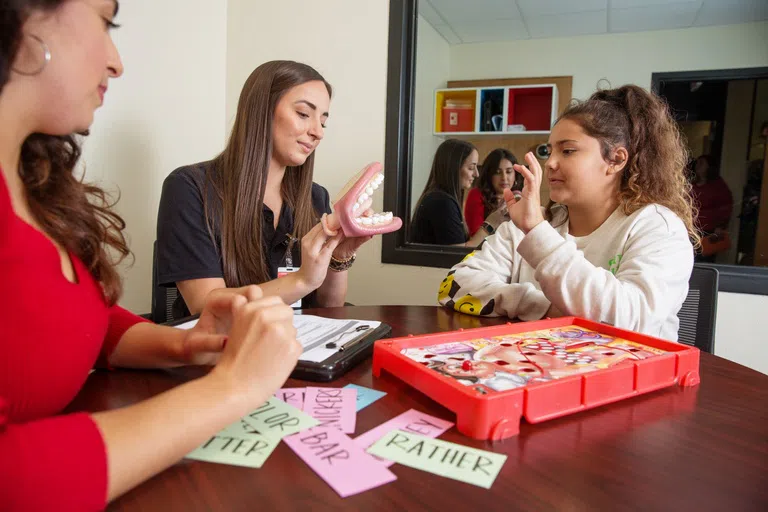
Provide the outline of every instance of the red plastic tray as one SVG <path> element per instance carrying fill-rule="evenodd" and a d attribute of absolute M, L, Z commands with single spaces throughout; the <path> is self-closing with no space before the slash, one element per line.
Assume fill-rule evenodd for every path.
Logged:
<path fill-rule="evenodd" d="M 565 317 L 556 319 L 506 324 L 498 326 L 380 340 L 374 344 L 373 373 L 378 378 L 384 369 L 457 414 L 457 427 L 460 432 L 472 438 L 497 440 L 518 435 L 521 416 L 531 423 L 536 423 L 621 400 L 674 385 L 693 386 L 699 383 L 699 352 L 697 348 L 659 339 L 576 317 Z M 628 358 L 612 366 L 545 381 L 527 383 L 519 387 L 503 391 L 496 391 L 479 383 L 466 385 L 455 378 L 425 366 L 426 362 L 420 362 L 402 353 L 403 350 L 550 329 L 565 328 L 570 326 L 586 328 L 591 331 L 648 347 L 662 353 L 638 360 Z M 580 343 L 581 349 L 589 344 Z M 483 350 L 478 350 L 472 354 L 480 354 Z M 591 343 L 598 348 L 600 343 Z"/>

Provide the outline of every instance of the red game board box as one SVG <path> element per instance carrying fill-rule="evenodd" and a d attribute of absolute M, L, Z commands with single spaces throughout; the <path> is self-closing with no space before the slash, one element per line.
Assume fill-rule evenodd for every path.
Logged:
<path fill-rule="evenodd" d="M 497 440 L 517 435 L 522 416 L 530 423 L 537 423 L 675 385 L 692 386 L 699 384 L 699 349 L 576 317 L 565 317 L 556 319 L 506 324 L 498 326 L 380 340 L 374 345 L 373 374 L 378 377 L 384 369 L 457 414 L 457 430 L 472 438 Z"/>

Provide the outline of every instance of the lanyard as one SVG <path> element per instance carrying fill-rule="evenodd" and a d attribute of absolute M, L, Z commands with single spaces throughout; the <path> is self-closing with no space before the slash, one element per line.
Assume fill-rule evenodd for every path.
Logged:
<path fill-rule="evenodd" d="M 290 234 L 285 234 L 288 239 L 288 244 L 284 260 L 285 260 L 285 267 L 293 267 L 292 250 L 295 243 L 299 240 Z"/>

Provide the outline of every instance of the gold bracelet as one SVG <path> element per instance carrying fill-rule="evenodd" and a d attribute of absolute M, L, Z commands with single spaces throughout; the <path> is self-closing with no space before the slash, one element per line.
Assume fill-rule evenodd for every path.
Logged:
<path fill-rule="evenodd" d="M 331 257 L 329 265 L 329 269 L 335 272 L 342 272 L 347 270 L 351 267 L 354 262 L 356 258 L 356 254 L 351 255 L 348 259 L 340 260 L 331 255 Z"/>

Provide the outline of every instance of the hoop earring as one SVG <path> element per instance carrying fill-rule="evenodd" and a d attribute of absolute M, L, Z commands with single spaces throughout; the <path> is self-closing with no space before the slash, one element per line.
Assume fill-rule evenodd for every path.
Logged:
<path fill-rule="evenodd" d="M 14 72 L 23 76 L 35 76 L 41 73 L 45 69 L 46 65 L 50 62 L 51 58 L 51 53 L 49 48 L 45 42 L 39 37 L 35 35 L 31 34 L 27 34 L 27 36 L 37 41 L 43 50 L 44 56 L 42 65 L 37 69 L 31 72 L 27 71 L 22 71 L 15 68 L 11 68 L 13 72 Z"/>

